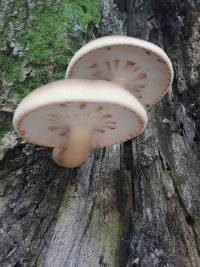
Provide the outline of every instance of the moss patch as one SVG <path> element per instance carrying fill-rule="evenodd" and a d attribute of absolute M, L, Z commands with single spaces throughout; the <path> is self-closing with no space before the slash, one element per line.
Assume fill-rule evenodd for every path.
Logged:
<path fill-rule="evenodd" d="M 92 1 L 90 0 L 60 0 L 62 1 L 43 4 L 43 6 L 36 6 L 30 13 L 31 20 L 27 19 L 27 24 L 24 29 L 16 32 L 14 41 L 9 41 L 9 37 L 4 35 L 0 44 L 5 46 L 5 37 L 9 47 L 0 57 L 3 67 L 1 73 L 2 79 L 7 84 L 12 84 L 12 88 L 10 96 L 20 100 L 31 91 L 40 85 L 54 80 L 63 78 L 69 61 L 76 50 L 93 37 L 94 30 L 100 19 L 100 15 L 99 0 Z"/>
<path fill-rule="evenodd" d="M 2 91 L 0 91 L 0 96 L 5 95 L 10 99 L 14 99 L 18 102 L 31 91 L 43 84 L 56 80 L 64 78 L 65 72 L 68 64 L 72 56 L 80 47 L 91 39 L 95 37 L 95 32 L 100 20 L 100 0 L 49 0 L 31 7 L 27 7 L 24 1 L 19 0 L 16 4 L 12 0 L 7 8 L 8 12 L 7 21 L 5 16 L 4 20 L 0 21 L 0 60 L 1 64 L 0 73 L 0 79 L 2 82 Z M 7 126 L 1 128 L 1 137 L 7 130 Z"/>

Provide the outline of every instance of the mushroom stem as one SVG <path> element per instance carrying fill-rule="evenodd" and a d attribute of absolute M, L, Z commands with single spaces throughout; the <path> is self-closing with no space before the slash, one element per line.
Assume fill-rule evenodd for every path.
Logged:
<path fill-rule="evenodd" d="M 70 134 L 67 146 L 66 148 L 55 148 L 53 151 L 52 156 L 54 161 L 59 165 L 63 167 L 73 168 L 76 167 L 80 166 L 85 159 L 88 153 L 91 148 L 91 139 L 92 133 L 90 129 L 84 128 L 86 129 L 79 127 L 81 128 L 75 128 L 70 130 Z"/>

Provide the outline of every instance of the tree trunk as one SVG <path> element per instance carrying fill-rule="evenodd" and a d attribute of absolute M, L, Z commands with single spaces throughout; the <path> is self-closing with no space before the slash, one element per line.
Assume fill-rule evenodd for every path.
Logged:
<path fill-rule="evenodd" d="M 148 113 L 149 121 L 145 132 L 134 140 L 104 149 L 97 149 L 91 152 L 86 161 L 80 168 L 72 169 L 61 168 L 52 162 L 50 150 L 25 143 L 16 137 L 13 131 L 8 132 L 0 143 L 0 266 L 13 267 L 27 266 L 64 267 L 95 267 L 172 266 L 181 267 L 200 266 L 200 144 L 200 95 L 199 91 L 200 73 L 200 4 L 198 0 L 126 0 L 102 0 L 102 18 L 100 28 L 100 35 L 121 34 L 145 39 L 162 47 L 170 57 L 174 66 L 175 76 L 172 91 Z M 15 105 L 5 97 L 8 85 L 4 83 L 0 109 L 1 120 L 11 120 Z M 2 1 L 2 13 L 5 17 L 10 11 L 6 1 Z M 27 12 L 25 17 L 18 17 L 18 23 L 22 20 L 26 24 L 30 18 Z M 21 8 L 27 8 L 28 1 L 23 2 Z"/>

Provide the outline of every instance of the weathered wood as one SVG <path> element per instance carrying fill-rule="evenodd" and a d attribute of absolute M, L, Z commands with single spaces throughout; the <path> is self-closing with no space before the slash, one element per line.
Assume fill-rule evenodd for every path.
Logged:
<path fill-rule="evenodd" d="M 132 141 L 100 150 L 92 151 L 87 160 L 80 168 L 71 170 L 58 167 L 52 162 L 50 150 L 26 144 L 17 138 L 13 132 L 8 133 L 1 143 L 0 150 L 0 214 L 1 218 L 0 231 L 0 266 L 33 266 L 74 267 L 101 266 L 105 267 L 156 266 L 200 266 L 200 205 L 199 201 L 200 189 L 200 102 L 199 98 L 200 24 L 200 9 L 198 1 L 160 0 L 129 0 L 125 1 L 102 0 L 102 22 L 100 28 L 101 35 L 124 34 L 148 40 L 161 46 L 167 52 L 173 63 L 175 74 L 173 89 L 166 97 L 149 112 L 149 122 L 144 134 Z M 10 105 L 7 111 L 5 105 L 1 105 L 1 113 L 10 116 L 14 107 Z"/>

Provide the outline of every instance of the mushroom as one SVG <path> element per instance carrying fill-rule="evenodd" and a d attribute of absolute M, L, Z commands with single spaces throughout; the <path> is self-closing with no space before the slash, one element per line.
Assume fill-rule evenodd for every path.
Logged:
<path fill-rule="evenodd" d="M 138 135 L 145 129 L 147 121 L 147 114 L 141 103 L 127 91 L 116 84 L 106 81 L 92 80 L 70 79 L 68 80 L 62 80 L 47 84 L 37 89 L 24 98 L 17 108 L 14 115 L 13 121 L 14 127 L 19 135 L 27 141 L 36 144 L 54 148 L 52 156 L 55 162 L 60 165 L 66 167 L 77 167 L 84 161 L 90 149 L 97 147 L 103 147 L 117 143 L 121 143 Z"/>
<path fill-rule="evenodd" d="M 159 47 L 147 41 L 125 36 L 110 36 L 104 37 L 92 41 L 81 48 L 73 57 L 68 67 L 66 74 L 66 78 L 101 80 L 111 81 L 120 85 L 130 91 L 141 103 L 147 110 L 149 108 L 154 104 L 159 101 L 161 97 L 165 95 L 168 90 L 171 86 L 173 78 L 173 68 L 170 60 L 164 51 Z"/>

